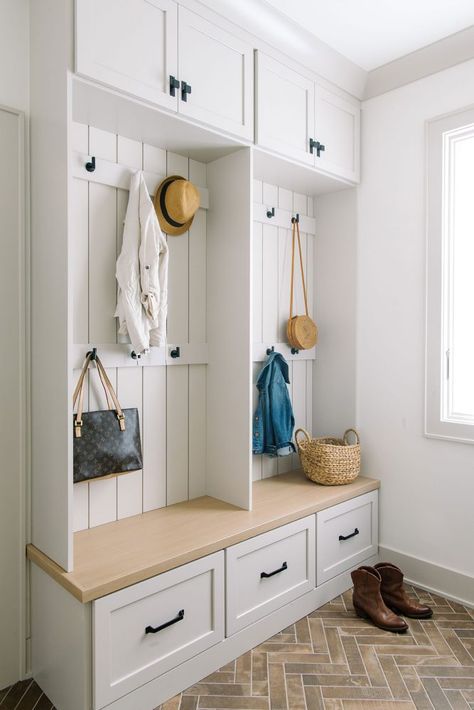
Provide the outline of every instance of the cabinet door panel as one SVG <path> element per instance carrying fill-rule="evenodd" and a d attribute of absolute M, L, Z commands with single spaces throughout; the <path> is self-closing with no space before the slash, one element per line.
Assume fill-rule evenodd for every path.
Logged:
<path fill-rule="evenodd" d="M 336 92 L 331 91 L 319 85 L 316 85 L 315 100 L 315 139 L 325 146 L 325 151 L 320 153 L 320 157 L 315 156 L 315 165 L 336 175 L 357 182 L 359 181 L 360 111 L 360 107 L 356 101 L 352 102 Z"/>
<path fill-rule="evenodd" d="M 314 120 L 314 85 L 312 81 L 273 59 L 257 51 L 257 144 L 306 163 L 313 164 L 315 158 L 309 151 L 309 139 L 313 136 Z"/>
<path fill-rule="evenodd" d="M 169 75 L 177 75 L 177 4 L 171 0 L 122 0 L 118 3 L 114 0 L 76 0 L 76 71 L 82 74 L 144 99 L 176 110 L 178 96 L 172 97 L 169 90 Z"/>
<path fill-rule="evenodd" d="M 179 78 L 192 87 L 184 102 L 180 97 L 179 112 L 244 138 L 253 139 L 253 50 L 251 46 L 187 9 L 179 7 Z"/>

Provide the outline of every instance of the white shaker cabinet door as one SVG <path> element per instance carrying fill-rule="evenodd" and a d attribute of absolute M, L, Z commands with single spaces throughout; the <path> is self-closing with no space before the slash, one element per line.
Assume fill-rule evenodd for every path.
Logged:
<path fill-rule="evenodd" d="M 179 11 L 179 77 L 181 81 L 179 108 L 179 112 L 214 127 L 253 141 L 253 47 L 196 14 L 180 6 Z"/>
<path fill-rule="evenodd" d="M 360 143 L 360 103 L 343 96 L 336 90 L 332 91 L 316 83 L 315 98 L 315 119 L 314 138 L 316 142 L 324 146 L 324 150 L 317 150 L 317 144 L 314 150 L 316 168 L 330 172 L 336 176 L 356 182 L 360 179 L 359 161 Z"/>
<path fill-rule="evenodd" d="M 257 143 L 261 146 L 299 161 L 314 165 L 314 156 L 310 151 L 310 140 L 313 136 L 314 128 L 314 85 L 313 81 L 266 55 L 257 51 Z"/>
<path fill-rule="evenodd" d="M 176 110 L 179 92 L 170 88 L 170 77 L 177 77 L 177 4 L 171 0 L 76 0 L 76 72 L 148 101 Z"/>

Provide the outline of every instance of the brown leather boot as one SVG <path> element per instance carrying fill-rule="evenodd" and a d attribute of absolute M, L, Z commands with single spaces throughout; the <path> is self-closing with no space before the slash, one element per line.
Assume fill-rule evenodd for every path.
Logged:
<path fill-rule="evenodd" d="M 353 595 L 353 604 L 357 615 L 362 618 L 369 618 L 374 625 L 384 630 L 399 633 L 405 632 L 409 627 L 404 620 L 392 612 L 385 604 L 380 593 L 381 581 L 381 577 L 378 571 L 372 567 L 368 566 L 362 566 L 351 573 L 352 580 L 354 584 Z"/>
<path fill-rule="evenodd" d="M 407 617 L 417 619 L 423 619 L 430 618 L 433 613 L 432 609 L 428 606 L 419 604 L 416 600 L 410 598 L 403 586 L 403 574 L 401 570 L 393 564 L 386 562 L 382 562 L 375 565 L 375 569 L 379 572 L 382 580 L 381 587 L 381 595 L 386 605 L 396 613 L 399 613 Z"/>

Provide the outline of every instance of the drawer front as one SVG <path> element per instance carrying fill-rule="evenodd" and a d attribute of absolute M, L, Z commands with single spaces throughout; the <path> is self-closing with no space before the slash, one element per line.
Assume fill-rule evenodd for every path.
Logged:
<path fill-rule="evenodd" d="M 231 635 L 315 587 L 315 519 L 313 515 L 278 528 L 226 549 L 227 609 L 227 635 Z"/>
<path fill-rule="evenodd" d="M 219 552 L 97 600 L 93 606 L 93 632 L 94 708 L 101 708 L 222 640 L 224 636 L 224 552 Z"/>
<path fill-rule="evenodd" d="M 318 585 L 353 567 L 377 552 L 378 544 L 378 492 L 374 491 L 316 513 L 317 525 L 317 581 Z"/>

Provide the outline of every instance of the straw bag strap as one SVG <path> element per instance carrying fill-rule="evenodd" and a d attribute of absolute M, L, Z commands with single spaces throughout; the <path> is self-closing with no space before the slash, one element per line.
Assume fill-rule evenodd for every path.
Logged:
<path fill-rule="evenodd" d="M 121 431 L 125 431 L 125 418 L 114 389 L 99 357 L 96 354 L 95 360 L 101 382 L 106 396 L 107 404 L 109 409 L 115 409 L 119 425 Z M 81 373 L 73 395 L 73 407 L 77 404 L 77 411 L 74 424 L 75 430 L 75 438 L 81 437 L 82 418 L 84 393 L 84 380 L 92 358 L 92 353 L 88 353 L 85 359 Z"/>
<path fill-rule="evenodd" d="M 294 288 L 294 272 L 295 250 L 295 237 L 297 237 L 299 254 L 300 266 L 302 282 L 306 316 L 309 316 L 308 310 L 307 295 L 303 263 L 299 223 L 295 218 L 292 224 L 292 253 L 291 268 L 290 291 L 290 320 L 293 316 Z"/>

